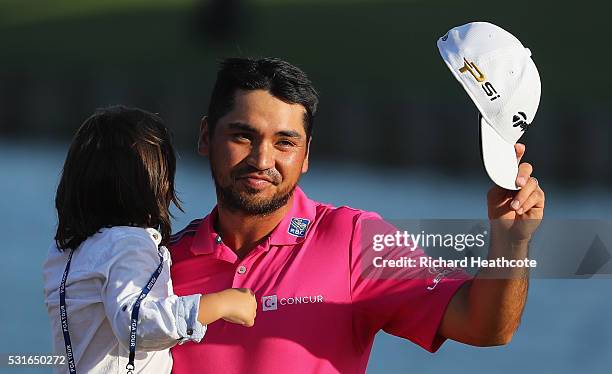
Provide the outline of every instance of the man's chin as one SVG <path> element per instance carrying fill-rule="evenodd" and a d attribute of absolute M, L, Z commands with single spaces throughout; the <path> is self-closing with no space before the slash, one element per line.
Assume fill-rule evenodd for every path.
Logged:
<path fill-rule="evenodd" d="M 274 195 L 274 191 L 269 191 L 273 188 L 270 187 L 266 188 L 258 188 L 247 186 L 245 186 L 236 192 L 244 199 L 249 199 L 254 197 L 258 197 L 260 199 L 265 199 L 266 194 L 271 199 Z"/>
<path fill-rule="evenodd" d="M 290 191 L 280 194 L 275 191 L 270 191 L 267 188 L 263 190 L 249 188 L 245 186 L 239 190 L 237 189 L 218 191 L 224 193 L 217 195 L 222 197 L 222 204 L 231 210 L 242 212 L 249 215 L 264 215 L 272 213 L 287 204 L 293 192 L 293 187 Z"/>
<path fill-rule="evenodd" d="M 262 207 L 277 205 L 273 203 L 278 200 L 279 200 L 277 196 L 267 194 L 263 191 L 257 191 L 253 193 L 240 193 L 238 201 L 240 201 L 240 205 L 247 211 L 258 210 Z"/>

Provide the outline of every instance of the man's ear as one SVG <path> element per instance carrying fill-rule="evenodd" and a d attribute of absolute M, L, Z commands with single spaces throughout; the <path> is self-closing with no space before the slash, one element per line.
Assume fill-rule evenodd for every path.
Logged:
<path fill-rule="evenodd" d="M 200 127 L 198 142 L 198 153 L 203 156 L 208 156 L 210 147 L 209 142 L 209 131 L 207 115 L 201 118 Z"/>
<path fill-rule="evenodd" d="M 308 142 L 306 148 L 306 153 L 304 161 L 302 167 L 301 173 L 305 173 L 308 171 L 309 163 L 309 152 L 312 138 L 311 136 L 308 140 Z"/>

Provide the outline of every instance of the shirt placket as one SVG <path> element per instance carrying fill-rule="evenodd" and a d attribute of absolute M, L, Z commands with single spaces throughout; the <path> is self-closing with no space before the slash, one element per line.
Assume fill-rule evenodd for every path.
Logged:
<path fill-rule="evenodd" d="M 258 257 L 269 249 L 269 239 L 252 250 L 245 258 L 241 259 L 228 247 L 223 242 L 221 236 L 217 235 L 215 239 L 215 244 L 217 246 L 217 258 L 218 258 L 231 263 L 234 265 L 232 282 L 232 288 L 251 288 L 253 292 L 257 291 L 253 289 L 256 285 L 247 283 L 249 278 L 254 269 L 252 267 Z M 223 330 L 227 329 L 231 323 L 223 321 Z"/>
<path fill-rule="evenodd" d="M 268 240 L 254 248 L 245 258 L 237 260 L 235 269 L 233 282 L 232 287 L 237 288 L 253 288 L 257 286 L 253 284 L 247 283 L 247 279 L 252 279 L 251 275 L 255 270 L 253 267 L 258 257 L 262 255 L 266 252 L 269 247 Z M 255 292 L 257 290 L 252 290 Z"/>
<path fill-rule="evenodd" d="M 233 270 L 232 288 L 242 288 L 251 287 L 254 285 L 247 285 L 246 283 L 252 271 L 253 271 L 252 266 L 258 257 L 268 250 L 269 246 L 269 239 L 252 250 L 245 258 L 241 259 L 228 247 L 223 242 L 221 236 L 217 235 L 215 239 L 215 245 L 221 247 L 217 249 L 217 257 L 231 263 L 235 266 Z"/>

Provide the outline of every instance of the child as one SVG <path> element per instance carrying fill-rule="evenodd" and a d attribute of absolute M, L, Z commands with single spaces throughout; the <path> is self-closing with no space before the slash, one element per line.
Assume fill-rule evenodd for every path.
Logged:
<path fill-rule="evenodd" d="M 171 202 L 180 209 L 174 188 L 175 155 L 167 129 L 157 115 L 139 109 L 117 106 L 100 110 L 86 120 L 75 135 L 65 162 L 55 201 L 58 214 L 57 232 L 43 269 L 44 275 L 45 300 L 52 325 L 54 351 L 66 354 L 68 366 L 59 367 L 56 372 L 119 373 L 170 373 L 173 364 L 169 347 L 189 341 L 199 342 L 205 334 L 206 325 L 220 318 L 249 327 L 253 325 L 257 306 L 253 292 L 245 289 L 231 289 L 205 295 L 198 294 L 182 297 L 174 295 L 170 275 L 171 258 L 165 246 L 171 233 L 169 206 Z"/>

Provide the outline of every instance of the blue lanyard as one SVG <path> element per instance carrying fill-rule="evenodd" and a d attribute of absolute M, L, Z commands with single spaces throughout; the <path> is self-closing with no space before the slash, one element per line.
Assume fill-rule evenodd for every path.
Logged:
<path fill-rule="evenodd" d="M 146 286 L 142 290 L 132 309 L 130 329 L 130 333 L 129 358 L 128 363 L 126 366 L 127 374 L 132 374 L 135 367 L 134 365 L 136 342 L 136 334 L 138 321 L 138 317 L 141 301 L 145 298 L 152 288 L 161 273 L 163 266 L 163 258 L 161 253 L 158 249 L 158 254 L 160 258 L 160 263 L 155 271 L 151 276 Z"/>
<path fill-rule="evenodd" d="M 67 358 L 69 371 L 72 374 L 76 374 L 76 367 L 69 333 L 68 328 L 67 313 L 65 299 L 65 285 L 74 251 L 72 249 L 69 255 L 67 264 L 63 275 L 59 290 L 60 304 L 60 315 L 63 335 L 64 339 Z"/>
<path fill-rule="evenodd" d="M 155 271 L 151 276 L 147 284 L 142 290 L 133 307 L 131 315 L 130 331 L 129 358 L 126 366 L 127 374 L 132 374 L 135 369 L 134 365 L 136 345 L 136 336 L 138 320 L 138 316 L 141 302 L 151 290 L 160 275 L 163 268 L 163 256 L 158 249 L 158 255 L 160 259 L 160 263 Z M 65 286 L 74 250 L 71 250 L 62 279 L 59 292 L 60 296 L 60 315 L 64 339 L 69 370 L 70 374 L 76 374 L 76 367 L 74 359 L 73 348 L 71 344 L 70 335 L 68 329 L 67 313 L 65 299 Z"/>

